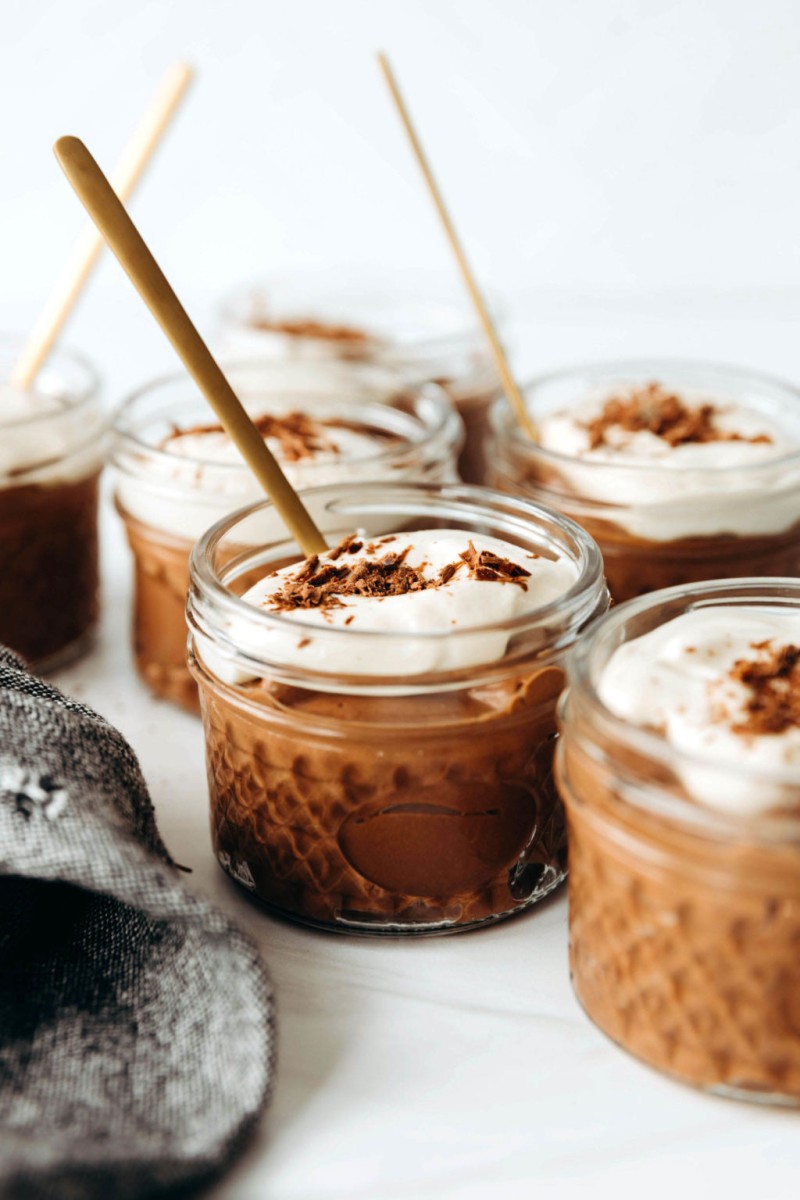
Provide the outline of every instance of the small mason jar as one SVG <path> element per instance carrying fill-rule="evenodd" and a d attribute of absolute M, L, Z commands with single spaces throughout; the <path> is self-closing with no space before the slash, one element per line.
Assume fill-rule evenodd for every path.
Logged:
<path fill-rule="evenodd" d="M 786 579 L 741 579 L 673 588 L 614 607 L 578 644 L 568 666 L 568 686 L 561 703 L 556 775 L 567 813 L 569 842 L 570 960 L 574 992 L 590 1019 L 620 1047 L 662 1072 L 708 1091 L 759 1101 L 800 1104 L 800 778 L 796 768 L 773 771 L 747 769 L 679 751 L 657 730 L 629 723 L 608 709 L 597 690 L 604 669 L 615 650 L 682 614 L 718 607 L 721 630 L 741 607 L 800 611 L 800 583 Z M 686 781 L 723 800 L 750 787 L 782 796 L 776 809 L 748 815 L 696 802 Z"/>
<path fill-rule="evenodd" d="M 552 779 L 556 705 L 566 650 L 607 603 L 599 552 L 590 538 L 570 521 L 535 504 L 467 486 L 362 485 L 316 489 L 306 495 L 335 541 L 357 530 L 375 536 L 383 531 L 453 529 L 492 535 L 536 555 L 568 559 L 576 581 L 559 598 L 505 624 L 487 614 L 485 625 L 410 634 L 314 625 L 314 662 L 298 667 L 274 649 L 301 641 L 309 627 L 285 612 L 266 611 L 238 598 L 254 581 L 298 557 L 268 503 L 246 508 L 212 528 L 193 549 L 189 600 L 190 668 L 198 682 L 205 731 L 213 848 L 223 869 L 277 914 L 325 929 L 364 934 L 421 934 L 462 930 L 522 912 L 559 885 L 565 874 L 564 820 Z M 487 638 L 496 657 L 464 668 L 390 676 L 386 671 L 387 651 L 415 663 L 437 661 L 437 641 L 447 638 L 449 653 Z M 355 661 L 374 661 L 374 674 L 344 674 L 332 664 Z"/>
<path fill-rule="evenodd" d="M 205 401 L 184 373 L 153 382 L 135 393 L 119 410 L 115 424 L 116 504 L 123 519 L 134 558 L 133 645 L 138 674 L 156 695 L 196 712 L 197 692 L 186 665 L 185 606 L 189 580 L 189 554 L 194 541 L 220 518 L 264 493 L 248 467 L 236 454 L 221 461 L 203 456 L 202 448 L 192 457 L 170 453 L 167 447 L 174 431 L 207 431 L 214 419 Z M 456 459 L 463 437 L 462 426 L 446 395 L 433 384 L 411 386 L 397 372 L 347 364 L 320 374 L 311 363 L 248 362 L 225 365 L 226 374 L 246 408 L 254 415 L 299 412 L 312 418 L 341 420 L 374 436 L 375 453 L 323 463 L 303 459 L 283 463 L 284 470 L 295 488 L 351 479 L 417 479 L 437 482 L 456 479 Z"/>
<path fill-rule="evenodd" d="M 590 532 L 602 550 L 611 596 L 618 602 L 665 587 L 715 578 L 800 574 L 800 391 L 788 383 L 746 370 L 694 362 L 645 360 L 593 365 L 540 377 L 523 390 L 534 422 L 584 401 L 657 382 L 670 391 L 736 405 L 762 415 L 787 432 L 797 449 L 771 459 L 732 466 L 669 467 L 658 460 L 637 463 L 590 461 L 554 452 L 530 440 L 519 427 L 504 397 L 497 400 L 492 409 L 485 484 L 536 499 L 564 512 Z"/>
<path fill-rule="evenodd" d="M 466 438 L 458 463 L 459 475 L 466 482 L 482 482 L 489 408 L 500 385 L 484 334 L 465 301 L 447 293 L 438 295 L 436 285 L 427 293 L 400 283 L 389 286 L 383 281 L 352 281 L 328 274 L 323 277 L 301 275 L 270 281 L 268 286 L 246 285 L 225 300 L 220 310 L 222 346 L 231 355 L 252 353 L 283 359 L 300 358 L 319 362 L 343 360 L 369 362 L 402 370 L 411 383 L 434 381 L 448 392 L 465 424 Z M 502 310 L 494 316 L 502 333 Z"/>
<path fill-rule="evenodd" d="M 86 361 L 69 351 L 54 351 L 39 372 L 33 388 L 25 392 L 4 384 L 0 401 L 0 551 L 4 562 L 0 580 L 0 642 L 17 651 L 39 671 L 54 669 L 82 655 L 92 644 L 99 608 L 98 534 L 97 529 L 98 484 L 106 450 L 107 422 L 100 407 L 98 377 Z M 0 342 L 0 373 L 8 380 L 23 342 L 6 338 Z"/>

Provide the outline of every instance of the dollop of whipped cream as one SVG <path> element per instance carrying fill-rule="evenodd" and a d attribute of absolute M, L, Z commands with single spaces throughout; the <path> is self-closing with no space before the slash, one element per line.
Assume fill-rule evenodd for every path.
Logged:
<path fill-rule="evenodd" d="M 798 448 L 798 441 L 788 439 L 786 432 L 762 413 L 737 404 L 717 402 L 699 394 L 678 394 L 654 382 L 642 387 L 633 387 L 587 400 L 572 409 L 546 415 L 539 421 L 541 445 L 558 453 L 599 462 L 653 463 L 675 470 L 693 466 L 725 466 L 773 459 Z"/>
<path fill-rule="evenodd" d="M 565 594 L 577 580 L 577 566 L 565 558 L 549 559 L 496 538 L 451 529 L 395 533 L 371 539 L 352 535 L 324 554 L 284 568 L 263 578 L 243 596 L 245 602 L 277 618 L 269 627 L 234 618 L 229 635 L 238 648 L 268 662 L 291 665 L 340 676 L 420 676 L 432 672 L 450 671 L 494 661 L 504 656 L 510 634 L 503 624 L 538 609 Z M 217 675 L 229 682 L 243 682 L 255 677 L 222 661 L 212 646 L 204 645 L 201 653 Z M 346 635 L 375 634 L 373 638 Z"/>
<path fill-rule="evenodd" d="M 122 509 L 145 525 L 192 541 L 236 508 L 263 498 L 263 491 L 227 433 L 218 424 L 174 430 L 161 444 L 162 455 L 145 460 L 146 470 L 119 472 L 117 494 Z M 334 418 L 316 418 L 297 410 L 278 415 L 264 414 L 253 418 L 294 489 L 325 485 L 354 478 L 375 478 L 375 458 L 400 440 L 384 431 Z"/>
<path fill-rule="evenodd" d="M 611 712 L 633 724 L 657 730 L 677 753 L 675 769 L 691 797 L 700 804 L 733 814 L 750 815 L 788 806 L 797 809 L 800 790 L 800 611 L 755 606 L 721 605 L 694 609 L 619 647 L 606 664 L 598 684 L 599 697 Z M 768 775 L 795 773 L 794 782 L 770 779 Z"/>
<path fill-rule="evenodd" d="M 540 446 L 574 463 L 558 463 L 559 474 L 580 496 L 623 507 L 612 519 L 635 536 L 657 541 L 723 533 L 750 535 L 782 531 L 797 520 L 797 496 L 780 494 L 800 483 L 800 461 L 778 466 L 778 462 L 800 452 L 800 438 L 762 411 L 732 401 L 716 400 L 701 392 L 668 390 L 656 382 L 589 396 L 569 408 L 537 417 Z M 755 479 L 735 468 L 765 466 Z"/>

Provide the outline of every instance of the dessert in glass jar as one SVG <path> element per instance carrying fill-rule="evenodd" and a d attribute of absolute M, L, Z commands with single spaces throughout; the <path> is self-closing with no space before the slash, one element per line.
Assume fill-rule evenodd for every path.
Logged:
<path fill-rule="evenodd" d="M 323 928 L 355 933 L 419 934 L 460 930 L 520 913 L 556 887 L 564 877 L 564 824 L 552 777 L 556 705 L 566 650 L 607 603 L 599 552 L 589 537 L 570 521 L 530 502 L 464 486 L 360 485 L 315 489 L 304 496 L 329 532 L 331 550 L 300 562 L 269 503 L 246 508 L 210 530 L 193 549 L 189 603 L 190 665 L 199 687 L 205 729 L 213 847 L 223 869 L 278 914 Z"/>
<path fill-rule="evenodd" d="M 0 584 L 0 642 L 18 652 L 38 670 L 51 669 L 79 656 L 90 647 L 98 619 L 99 589 L 97 514 L 99 478 L 106 450 L 107 423 L 99 404 L 97 375 L 83 359 L 68 351 L 52 352 L 31 389 L 23 390 L 6 383 L 0 390 L 0 550 L 4 559 Z M 10 339 L 0 341 L 0 372 L 8 378 L 23 342 Z"/>
<path fill-rule="evenodd" d="M 222 344 L 229 354 L 258 354 L 283 359 L 372 362 L 402 370 L 412 384 L 429 380 L 439 384 L 448 392 L 464 422 L 466 438 L 459 460 L 459 475 L 466 483 L 482 481 L 489 408 L 499 384 L 484 333 L 460 293 L 441 292 L 441 283 L 407 285 L 402 281 L 356 281 L 329 272 L 323 277 L 303 276 L 271 281 L 268 286 L 246 285 L 221 305 Z M 502 313 L 494 315 L 502 334 Z"/>
<path fill-rule="evenodd" d="M 569 835 L 570 959 L 574 990 L 590 1019 L 619 1045 L 648 1064 L 686 1082 L 711 1091 L 763 1101 L 800 1104 L 800 583 L 786 579 L 741 579 L 673 588 L 623 604 L 598 622 L 573 651 L 563 706 L 556 776 L 567 811 Z"/>
<path fill-rule="evenodd" d="M 797 574 L 800 569 L 800 392 L 788 383 L 741 369 L 699 363 L 652 361 L 596 365 L 543 377 L 525 389 L 526 401 L 538 432 L 535 444 L 520 431 L 502 399 L 493 408 L 486 483 L 556 506 L 584 526 L 600 544 L 612 597 L 619 601 L 668 586 L 723 577 Z"/>
<path fill-rule="evenodd" d="M 156 695 L 196 711 L 197 691 L 186 666 L 185 610 L 191 545 L 214 521 L 264 494 L 231 440 L 216 422 L 190 380 L 181 374 L 147 385 L 121 407 L 115 425 L 116 499 L 134 556 L 135 576 L 133 630 L 135 660 L 139 674 Z M 295 488 L 350 479 L 417 479 L 439 481 L 455 479 L 455 461 L 463 435 L 461 424 L 445 394 L 433 384 L 412 387 L 396 372 L 354 365 L 320 372 L 310 363 L 251 362 L 226 366 L 226 374 Z"/>

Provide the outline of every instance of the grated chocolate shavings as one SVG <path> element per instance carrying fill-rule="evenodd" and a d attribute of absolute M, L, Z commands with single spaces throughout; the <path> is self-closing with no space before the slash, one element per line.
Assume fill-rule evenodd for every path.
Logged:
<path fill-rule="evenodd" d="M 413 567 L 404 562 L 411 548 L 407 547 L 401 552 L 387 552 L 382 557 L 363 559 L 353 562 L 342 561 L 348 554 L 356 554 L 364 544 L 352 534 L 327 553 L 325 563 L 316 554 L 302 563 L 292 575 L 285 577 L 282 587 L 264 601 L 264 605 L 276 611 L 287 611 L 306 608 L 332 609 L 346 606 L 341 601 L 350 596 L 366 596 L 382 598 L 441 587 L 448 583 L 458 571 L 467 567 L 473 579 L 514 583 L 527 590 L 525 579 L 531 575 L 526 569 L 489 551 L 477 552 L 471 540 L 457 562 L 445 564 L 435 577 L 428 579 L 422 574 L 428 563 Z M 349 624 L 352 617 L 348 617 L 344 623 Z"/>
<path fill-rule="evenodd" d="M 321 451 L 337 454 L 339 448 L 335 441 L 326 435 L 325 429 L 336 427 L 334 421 L 318 421 L 299 411 L 292 411 L 279 417 L 267 413 L 253 418 L 253 422 L 262 437 L 274 439 L 278 442 L 281 454 L 285 461 L 297 461 L 308 458 Z M 177 437 L 199 434 L 218 434 L 224 432 L 222 424 L 200 424 L 184 430 L 175 429 L 165 440 L 162 447 Z"/>
<path fill-rule="evenodd" d="M 361 550 L 363 544 L 356 536 L 346 537 L 328 552 L 328 558 L 335 561 L 343 554 L 354 554 Z"/>
<path fill-rule="evenodd" d="M 342 324 L 324 322 L 311 318 L 289 319 L 273 321 L 265 317 L 256 316 L 251 319 L 250 324 L 255 328 L 268 332 L 284 333 L 296 337 L 302 337 L 325 340 L 364 344 L 374 340 L 371 335 L 360 329 Z"/>
<path fill-rule="evenodd" d="M 528 590 L 524 579 L 531 576 L 531 572 L 520 565 L 506 558 L 502 558 L 493 552 L 485 550 L 478 553 L 471 539 L 468 543 L 468 549 L 460 554 L 461 559 L 469 569 L 472 578 L 485 581 L 511 582 L 519 586 L 524 590 Z"/>
<path fill-rule="evenodd" d="M 609 443 L 608 432 L 613 429 L 629 432 L 647 431 L 664 440 L 672 447 L 689 443 L 744 441 L 752 443 L 772 443 L 772 438 L 766 433 L 747 438 L 739 433 L 721 430 L 715 424 L 716 409 L 712 403 L 705 403 L 693 408 L 686 405 L 677 394 L 670 392 L 656 382 L 651 383 L 624 396 L 613 396 L 606 400 L 600 415 L 583 425 L 589 433 L 590 449 Z"/>
<path fill-rule="evenodd" d="M 306 561 L 293 576 L 286 579 L 282 588 L 268 599 L 267 604 L 276 611 L 318 607 L 325 609 L 343 607 L 341 598 L 356 595 L 382 597 L 423 590 L 432 585 L 426 580 L 419 569 L 408 566 L 404 561 L 410 548 L 398 554 L 391 552 L 378 559 L 362 559 L 354 563 L 339 563 L 338 559 L 344 554 L 356 552 L 363 544 L 347 536 L 329 555 L 333 560 L 322 564 L 316 555 Z"/>
<path fill-rule="evenodd" d="M 737 661 L 730 672 L 730 678 L 748 688 L 744 720 L 732 726 L 734 732 L 745 735 L 779 734 L 790 728 L 800 726 L 800 647 L 787 645 L 770 649 L 767 657 L 755 661 L 744 659 Z M 758 643 L 758 649 L 764 651 L 771 643 Z"/>
<path fill-rule="evenodd" d="M 265 414 L 254 417 L 252 421 L 263 438 L 277 441 L 283 462 L 295 462 L 310 458 L 322 452 L 338 455 L 341 449 L 330 432 L 338 430 L 354 432 L 384 443 L 398 441 L 396 435 L 368 424 L 360 424 L 342 419 L 315 419 L 300 411 L 292 411 L 280 416 Z M 173 424 L 172 429 L 162 443 L 162 449 L 172 440 L 183 436 L 199 434 L 218 434 L 224 432 L 222 424 L 200 424 L 187 429 L 180 429 Z"/>

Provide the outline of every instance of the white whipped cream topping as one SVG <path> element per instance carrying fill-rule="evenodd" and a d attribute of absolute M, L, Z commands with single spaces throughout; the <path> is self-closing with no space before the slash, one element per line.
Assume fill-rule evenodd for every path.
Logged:
<path fill-rule="evenodd" d="M 195 542 L 210 526 L 238 508 L 265 498 L 263 490 L 225 431 L 194 432 L 190 430 L 170 438 L 159 454 L 142 456 L 138 469 L 133 461 L 134 470 L 121 469 L 117 476 L 117 498 L 124 512 L 153 529 Z M 390 469 L 384 464 L 376 464 L 375 458 L 393 444 L 368 432 L 347 428 L 322 427 L 321 433 L 325 440 L 333 442 L 336 449 L 320 449 L 299 460 L 286 462 L 278 439 L 265 439 L 295 490 L 349 481 L 373 479 Z M 397 469 L 391 477 L 401 480 L 405 473 Z"/>
<path fill-rule="evenodd" d="M 218 347 L 221 356 L 244 361 L 267 361 L 274 370 L 285 364 L 291 382 L 300 366 L 306 371 L 309 389 L 330 380 L 331 369 L 365 362 L 402 371 L 411 381 L 434 380 L 446 389 L 460 411 L 487 402 L 496 394 L 499 382 L 489 354 L 484 347 L 482 332 L 460 318 L 442 321 L 444 315 L 437 305 L 428 313 L 415 311 L 411 323 L 394 319 L 379 330 L 354 321 L 353 327 L 361 329 L 368 337 L 365 341 L 351 341 L 313 337 L 260 328 L 243 318 L 224 326 Z M 431 357 L 431 352 L 421 354 L 417 346 L 431 337 L 447 338 L 448 334 L 455 339 L 455 346 L 447 346 Z"/>
<path fill-rule="evenodd" d="M 315 468 L 325 464 L 347 462 L 374 455 L 386 442 L 374 436 L 367 429 L 359 430 L 348 427 L 338 427 L 321 424 L 319 428 L 319 447 L 310 451 L 308 458 L 286 462 L 279 439 L 270 436 L 265 439 L 274 456 L 278 458 L 287 476 L 293 471 L 297 474 L 306 465 L 314 464 Z M 234 464 L 242 466 L 241 454 L 227 433 L 222 429 L 203 432 L 182 431 L 170 438 L 163 448 L 169 454 L 178 458 L 192 460 L 192 479 L 196 478 L 194 471 L 198 463 Z"/>
<path fill-rule="evenodd" d="M 577 579 L 577 566 L 568 560 L 539 557 L 505 541 L 460 530 L 431 530 L 398 533 L 377 546 L 367 541 L 356 553 L 345 553 L 335 560 L 338 566 L 405 552 L 404 564 L 418 569 L 426 580 L 437 580 L 445 565 L 459 563 L 471 540 L 476 552 L 489 551 L 520 566 L 531 573 L 519 583 L 475 579 L 464 564 L 448 582 L 433 588 L 386 596 L 342 595 L 341 607 L 296 609 L 277 613 L 269 601 L 298 570 L 298 563 L 266 577 L 245 593 L 244 601 L 278 618 L 268 626 L 234 618 L 228 629 L 236 648 L 266 661 L 342 676 L 420 676 L 432 672 L 450 671 L 499 660 L 505 652 L 510 633 L 502 628 L 481 629 L 470 636 L 470 628 L 505 623 L 544 606 L 567 592 Z M 233 665 L 202 638 L 201 655 L 216 675 L 229 683 L 239 683 L 256 677 Z M 382 638 L 356 636 L 365 633 L 388 635 Z M 446 637 L 424 637 L 431 634 L 453 634 Z"/>
<path fill-rule="evenodd" d="M 99 467 L 100 453 L 96 444 L 84 445 L 87 434 L 86 419 L 71 411 L 68 402 L 61 396 L 17 388 L 8 383 L 0 385 L 0 487 L 9 488 L 19 484 L 70 481 L 83 478 Z"/>
<path fill-rule="evenodd" d="M 675 769 L 690 795 L 703 805 L 734 814 L 750 815 L 788 804 L 796 806 L 800 783 L 800 728 L 791 727 L 779 734 L 743 734 L 732 727 L 746 720 L 745 704 L 751 693 L 747 686 L 729 678 L 732 667 L 740 660 L 754 661 L 767 660 L 772 650 L 788 645 L 800 646 L 800 611 L 772 608 L 725 605 L 694 609 L 616 649 L 606 665 L 597 686 L 601 700 L 614 714 L 636 725 L 659 729 L 677 753 L 692 756 L 692 762 L 675 759 Z M 792 786 L 748 776 L 748 771 L 796 772 L 796 781 Z"/>
<path fill-rule="evenodd" d="M 800 513 L 800 437 L 763 412 L 739 403 L 713 399 L 704 393 L 681 390 L 679 396 L 689 408 L 712 402 L 716 408 L 715 424 L 721 431 L 739 433 L 744 439 L 766 434 L 772 441 L 758 442 L 740 440 L 672 445 L 651 432 L 608 429 L 604 443 L 592 449 L 587 425 L 598 417 L 610 396 L 625 396 L 626 390 L 615 388 L 587 398 L 570 408 L 535 417 L 540 446 L 570 461 L 559 461 L 556 468 L 568 486 L 582 497 L 615 506 L 608 518 L 634 536 L 654 541 L 669 541 L 684 537 L 729 534 L 749 536 L 782 532 L 796 522 Z"/>

